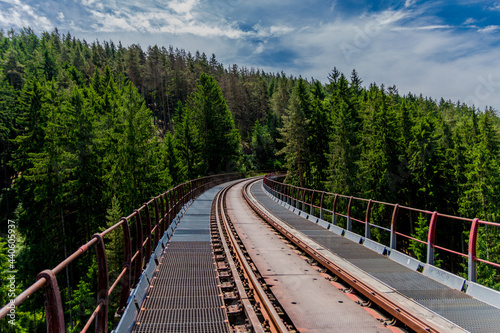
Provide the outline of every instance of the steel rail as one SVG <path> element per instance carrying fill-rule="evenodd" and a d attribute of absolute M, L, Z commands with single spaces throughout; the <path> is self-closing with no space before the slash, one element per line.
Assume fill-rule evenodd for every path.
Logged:
<path fill-rule="evenodd" d="M 237 259 L 239 261 L 245 277 L 249 283 L 249 287 L 254 291 L 253 295 L 255 299 L 261 306 L 261 311 L 262 315 L 269 325 L 270 332 L 289 332 L 289 331 L 266 294 L 259 281 L 252 269 L 239 245 L 233 232 L 230 227 L 228 219 L 226 215 L 225 202 L 227 193 L 232 186 L 236 185 L 236 183 L 223 189 L 217 199 L 217 209 L 220 221 L 228 236 L 228 237 Z"/>
<path fill-rule="evenodd" d="M 235 285 L 238 291 L 243 308 L 250 323 L 255 333 L 263 333 L 265 332 L 255 311 L 251 303 L 240 276 L 235 263 L 232 257 L 230 249 L 223 232 L 224 224 L 222 217 L 224 214 L 220 211 L 219 200 L 221 200 L 221 191 L 215 197 L 213 206 L 214 208 L 215 221 L 216 221 L 221 243 L 226 255 L 226 259 L 231 271 Z"/>
<path fill-rule="evenodd" d="M 290 241 L 334 274 L 340 278 L 365 297 L 410 328 L 415 331 L 424 333 L 433 332 L 437 333 L 442 331 L 427 321 L 413 314 L 402 306 L 398 304 L 362 281 L 358 280 L 358 278 L 342 268 L 305 243 L 278 223 L 269 215 L 261 209 L 253 202 L 248 193 L 249 186 L 253 182 L 249 182 L 243 187 L 242 192 L 245 199 L 249 206 L 262 218 Z"/>

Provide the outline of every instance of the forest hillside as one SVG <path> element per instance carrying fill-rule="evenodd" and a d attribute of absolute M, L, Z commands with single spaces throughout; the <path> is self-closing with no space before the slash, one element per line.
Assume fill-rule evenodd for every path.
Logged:
<path fill-rule="evenodd" d="M 396 87 L 364 82 L 354 69 L 348 76 L 335 69 L 328 69 L 328 83 L 232 65 L 227 67 L 217 61 L 216 56 L 169 47 L 131 45 L 126 47 L 111 41 L 85 41 L 57 31 L 36 34 L 28 28 L 20 31 L 0 32 L 0 216 L 1 220 L 0 263 L 5 263 L 6 244 L 3 239 L 8 219 L 17 221 L 20 240 L 17 245 L 18 286 L 20 290 L 32 283 L 38 272 L 54 266 L 98 231 L 115 222 L 151 197 L 189 179 L 223 172 L 257 170 L 280 170 L 286 172 L 286 182 L 320 190 L 389 202 L 454 215 L 498 221 L 500 210 L 500 123 L 498 112 L 491 108 L 480 110 L 456 101 L 436 100 L 412 93 L 400 94 Z M 61 277 L 60 288 L 73 306 L 72 327 L 76 331 L 87 314 L 74 310 L 86 300 L 85 290 L 92 290 L 95 264 L 73 267 Z M 40 299 L 33 297 L 22 317 L 20 331 L 43 325 Z M 499 261 L 500 245 L 498 232 L 491 231 L 481 242 L 491 261 Z M 483 283 L 500 289 L 499 272 L 482 272 Z M 8 299 L 4 287 L 0 287 L 0 302 L 5 304 Z M 454 237 L 463 244 L 463 230 L 454 230 Z"/>

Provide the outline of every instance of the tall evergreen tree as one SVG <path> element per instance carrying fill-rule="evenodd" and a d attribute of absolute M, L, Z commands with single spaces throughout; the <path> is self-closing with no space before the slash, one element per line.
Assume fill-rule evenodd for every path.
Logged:
<path fill-rule="evenodd" d="M 283 127 L 280 131 L 282 136 L 282 141 L 286 146 L 278 153 L 285 154 L 286 167 L 288 171 L 286 181 L 304 186 L 306 182 L 304 178 L 309 168 L 308 161 L 308 131 L 307 131 L 310 121 L 307 116 L 310 112 L 310 103 L 306 84 L 303 79 L 299 79 L 294 89 L 290 100 L 290 104 L 283 117 Z"/>
<path fill-rule="evenodd" d="M 206 74 L 202 73 L 198 84 L 195 91 L 191 94 L 187 102 L 187 107 L 192 117 L 193 123 L 197 129 L 198 138 L 197 139 L 201 146 L 202 156 L 202 163 L 200 173 L 205 175 L 218 173 L 226 171 L 236 171 L 236 166 L 239 161 L 240 154 L 239 139 L 238 133 L 234 126 L 234 121 L 220 89 L 214 78 Z"/>

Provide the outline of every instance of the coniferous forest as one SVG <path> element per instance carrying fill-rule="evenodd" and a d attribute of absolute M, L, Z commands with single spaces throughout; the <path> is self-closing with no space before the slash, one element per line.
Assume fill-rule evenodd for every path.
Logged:
<path fill-rule="evenodd" d="M 286 183 L 455 215 L 498 222 L 500 210 L 500 121 L 497 111 L 491 108 L 480 110 L 456 101 L 436 100 L 411 93 L 400 94 L 396 87 L 363 82 L 356 70 L 347 75 L 335 69 L 326 69 L 328 82 L 218 63 L 215 55 L 195 54 L 171 47 L 130 45 L 125 48 L 121 43 L 79 40 L 68 33 L 46 32 L 38 35 L 29 28 L 17 31 L 0 32 L 0 213 L 1 218 L 0 265 L 6 265 L 6 224 L 9 219 L 17 221 L 19 236 L 17 247 L 18 290 L 29 286 L 40 271 L 53 267 L 98 232 L 127 215 L 147 199 L 189 179 L 225 172 L 257 170 L 286 170 Z M 59 287 L 67 304 L 69 331 L 77 331 L 90 314 L 80 307 L 94 300 L 96 265 L 87 262 L 59 274 Z M 34 295 L 18 315 L 16 332 L 45 330 L 42 297 Z M 490 261 L 500 262 L 500 236 L 497 230 L 491 230 L 478 240 Z M 500 274 L 493 269 L 482 268 L 479 282 L 500 289 Z M 6 283 L 0 282 L 0 304 L 8 301 Z M 120 248 L 110 240 L 110 261 Z M 451 230 L 458 240 L 465 237 L 462 230 Z M 425 232 L 425 228 L 415 225 L 415 232 Z M 1 323 L 1 330 L 12 329 Z"/>

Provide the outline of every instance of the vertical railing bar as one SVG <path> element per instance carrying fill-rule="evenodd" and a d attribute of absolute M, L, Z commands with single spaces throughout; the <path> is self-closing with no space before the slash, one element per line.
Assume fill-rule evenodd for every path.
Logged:
<path fill-rule="evenodd" d="M 305 212 L 306 210 L 306 191 L 307 191 L 304 187 L 302 190 L 302 208 L 301 210 Z"/>
<path fill-rule="evenodd" d="M 366 213 L 365 222 L 365 237 L 366 239 L 370 239 L 371 238 L 370 225 L 370 220 L 372 203 L 373 203 L 372 199 L 371 198 L 368 202 Z"/>
<path fill-rule="evenodd" d="M 61 299 L 56 277 L 52 270 L 44 270 L 37 275 L 37 281 L 45 277 L 46 282 L 43 286 L 44 299 L 44 303 L 46 316 L 46 322 L 47 332 L 61 333 L 65 333 L 65 328 L 64 313 Z"/>
<path fill-rule="evenodd" d="M 335 225 L 337 224 L 336 213 L 336 206 L 338 198 L 338 194 L 335 194 L 334 199 L 333 205 L 332 208 L 332 224 Z"/>
<path fill-rule="evenodd" d="M 397 245 L 397 238 L 396 232 L 397 224 L 397 220 L 399 208 L 399 204 L 395 204 L 394 208 L 391 221 L 391 229 L 390 248 L 392 249 L 396 249 Z"/>
<path fill-rule="evenodd" d="M 314 198 L 315 190 L 311 190 L 311 194 L 310 209 L 310 215 L 313 216 L 314 216 Z"/>
<path fill-rule="evenodd" d="M 149 205 L 146 204 L 145 208 L 146 222 L 146 229 L 148 234 L 146 238 L 147 239 L 147 243 L 145 251 L 145 257 L 144 266 L 146 266 L 149 262 L 152 253 L 151 248 L 152 235 L 151 230 L 152 232 L 151 223 L 151 218 L 149 209 Z"/>
<path fill-rule="evenodd" d="M 428 238 L 427 251 L 427 263 L 431 265 L 434 265 L 434 249 L 435 237 L 435 233 L 437 222 L 438 214 L 437 212 L 433 212 L 431 218 L 429 226 Z"/>
<path fill-rule="evenodd" d="M 324 210 L 323 212 L 324 198 L 325 193 L 323 190 L 321 193 L 320 210 L 320 219 L 323 220 L 324 220 Z"/>
<path fill-rule="evenodd" d="M 108 266 L 105 247 L 103 238 L 101 234 L 97 233 L 92 236 L 98 240 L 96 244 L 96 254 L 98 269 L 98 280 L 97 303 L 98 304 L 102 303 L 102 307 L 99 311 L 96 317 L 95 332 L 98 333 L 103 333 L 107 332 L 107 327 L 109 306 L 108 297 L 109 283 Z"/>
<path fill-rule="evenodd" d="M 349 202 L 347 212 L 347 229 L 348 231 L 352 231 L 352 227 L 351 212 L 353 196 L 351 196 L 349 200 Z"/>
<path fill-rule="evenodd" d="M 124 258 L 123 267 L 127 270 L 122 278 L 120 298 L 119 307 L 118 305 L 117 313 L 121 315 L 125 309 L 130 292 L 131 276 L 131 251 L 131 240 L 130 229 L 129 224 L 127 218 L 122 217 L 123 222 L 122 225 L 124 245 Z"/>
<path fill-rule="evenodd" d="M 468 253 L 468 280 L 472 282 L 477 282 L 477 260 L 476 262 L 477 254 L 477 239 L 479 227 L 479 218 L 474 218 L 472 222 L 469 238 Z"/>
<path fill-rule="evenodd" d="M 137 250 L 139 253 L 138 257 L 136 257 L 135 268 L 134 280 L 134 284 L 137 284 L 139 280 L 140 276 L 142 272 L 143 262 L 142 263 L 143 257 L 143 229 L 142 222 L 140 214 L 140 213 L 137 209 L 134 211 L 136 214 L 136 234 L 137 232 L 136 239 L 136 244 Z"/>
<path fill-rule="evenodd" d="M 154 235 L 154 244 L 153 249 L 157 249 L 155 248 L 157 247 L 159 242 L 160 228 L 159 212 L 157 198 L 154 198 L 154 203 L 155 221 L 155 227 L 156 227 Z"/>
<path fill-rule="evenodd" d="M 160 195 L 160 202 L 161 220 L 161 230 L 162 230 L 161 234 L 163 237 L 163 235 L 165 231 L 168 226 L 166 226 L 165 206 L 165 194 L 161 194 L 163 195 Z"/>

